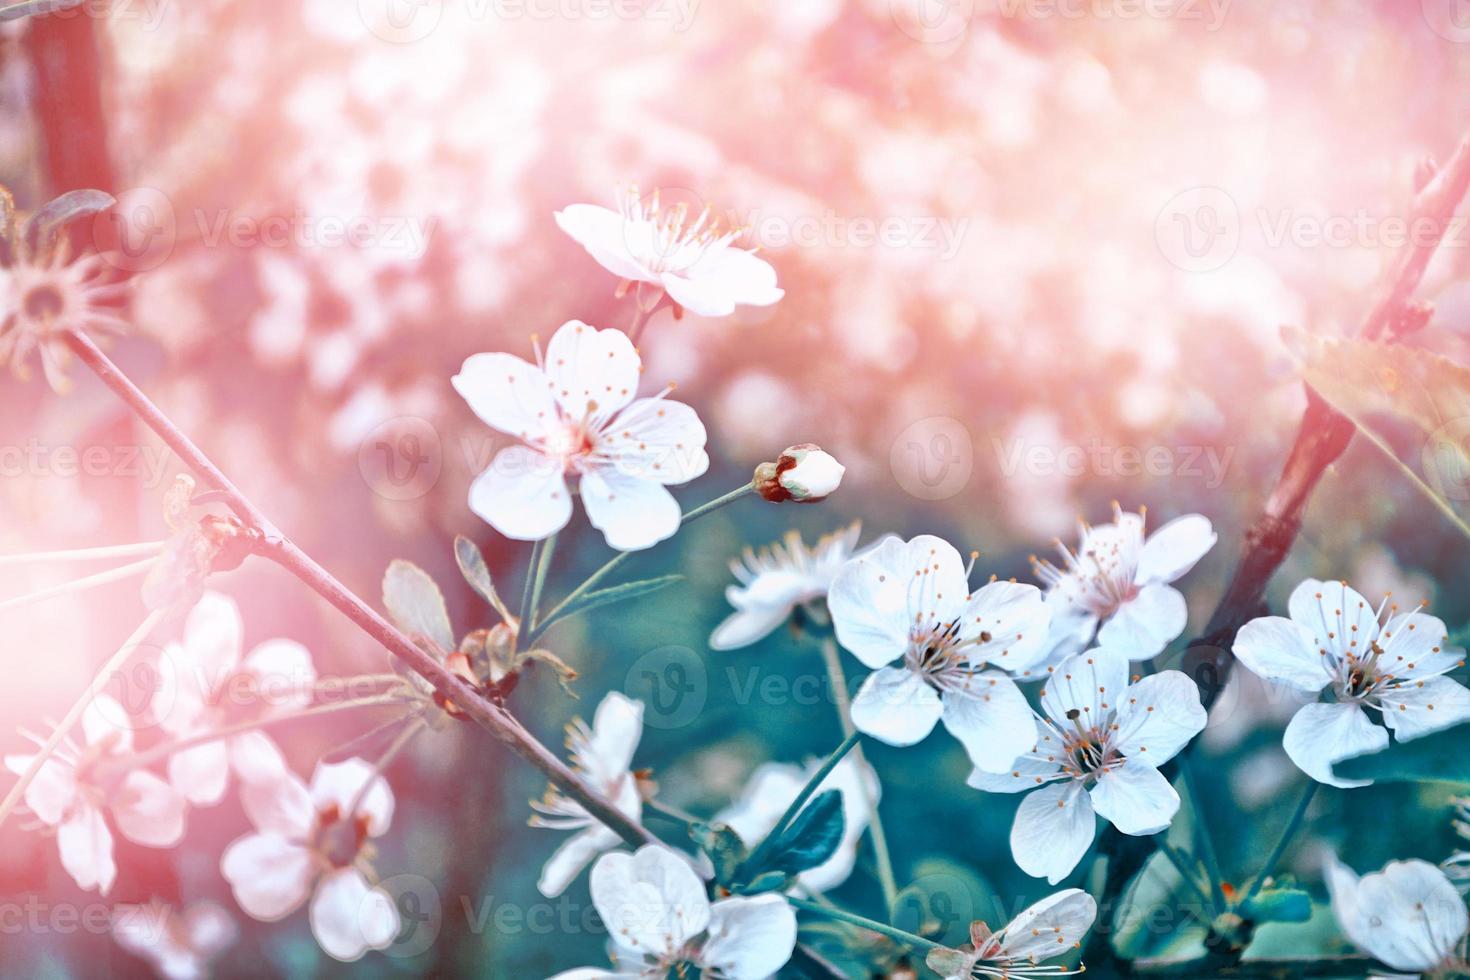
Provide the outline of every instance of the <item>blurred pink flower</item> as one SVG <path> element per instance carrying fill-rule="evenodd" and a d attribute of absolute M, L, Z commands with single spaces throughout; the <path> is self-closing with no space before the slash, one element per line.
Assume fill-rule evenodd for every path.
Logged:
<path fill-rule="evenodd" d="M 201 901 L 182 909 L 176 909 L 155 901 L 149 904 L 119 909 L 113 921 L 113 936 L 120 946 L 150 962 L 156 974 L 165 980 L 201 980 L 210 974 L 211 961 L 238 939 L 238 928 L 228 912 L 213 902 Z"/>

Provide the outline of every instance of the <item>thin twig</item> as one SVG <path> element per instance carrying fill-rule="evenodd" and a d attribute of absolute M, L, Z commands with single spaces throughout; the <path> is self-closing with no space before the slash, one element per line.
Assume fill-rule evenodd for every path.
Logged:
<path fill-rule="evenodd" d="M 147 572 L 156 562 L 157 558 L 148 558 L 141 561 L 132 563 L 20 596 L 0 601 L 0 610 L 16 608 L 57 596 L 84 591 L 137 576 Z"/>
<path fill-rule="evenodd" d="M 120 558 L 126 558 L 158 554 L 168 542 L 162 541 L 122 545 L 11 555 L 0 555 L 0 566 L 57 562 L 86 561 Z"/>

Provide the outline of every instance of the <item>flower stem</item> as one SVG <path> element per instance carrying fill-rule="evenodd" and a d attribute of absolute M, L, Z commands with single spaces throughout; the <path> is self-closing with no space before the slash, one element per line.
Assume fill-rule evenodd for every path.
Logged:
<path fill-rule="evenodd" d="M 682 809 L 655 799 L 645 800 L 644 805 L 649 811 L 671 820 L 687 825 L 701 822 L 699 818 Z"/>
<path fill-rule="evenodd" d="M 518 614 L 518 630 L 524 635 L 528 636 L 535 630 L 535 608 L 533 596 L 536 571 L 540 565 L 544 544 L 544 540 L 534 540 L 528 562 Z"/>
<path fill-rule="evenodd" d="M 749 867 L 759 867 L 781 832 L 800 811 L 818 787 L 845 756 L 857 745 L 861 735 L 855 730 L 833 751 L 809 779 L 753 853 L 745 860 Z"/>
<path fill-rule="evenodd" d="M 795 908 L 881 934 L 898 942 L 925 953 L 945 948 L 940 944 L 886 924 L 860 916 L 832 906 L 788 896 L 786 901 Z"/>
<path fill-rule="evenodd" d="M 394 696 L 379 695 L 370 697 L 314 705 L 292 713 L 245 721 L 154 746 L 145 751 L 104 763 L 103 767 L 110 771 L 126 771 L 147 766 L 176 754 L 199 746 L 253 731 L 271 729 L 291 722 L 357 708 L 414 703 L 410 700 Z"/>
<path fill-rule="evenodd" d="M 159 541 L 123 545 L 0 556 L 0 566 L 36 563 L 86 561 L 156 555 L 162 550 L 167 542 Z"/>
<path fill-rule="evenodd" d="M 420 717 L 411 720 L 377 760 L 370 775 L 358 790 L 347 812 L 350 819 L 357 814 L 373 785 L 377 783 L 384 771 L 407 746 L 426 726 L 426 721 Z"/>
<path fill-rule="evenodd" d="M 858 782 L 869 817 L 869 832 L 875 855 L 879 880 L 883 893 L 886 907 L 892 909 L 897 897 L 897 887 L 885 831 L 879 814 L 877 801 L 869 791 L 866 780 L 860 776 Z M 833 689 L 840 721 L 845 737 L 852 738 L 856 730 L 851 718 L 851 704 L 839 649 L 833 635 L 823 635 L 820 644 L 830 683 Z M 853 750 L 860 772 L 867 766 L 863 749 L 861 744 Z"/>
<path fill-rule="evenodd" d="M 4 823 L 46 762 L 80 719 L 85 710 L 110 681 L 164 617 L 164 610 L 154 610 L 148 614 L 136 630 L 102 667 L 32 759 L 26 770 L 0 802 L 0 826 Z"/>
<path fill-rule="evenodd" d="M 1315 779 L 1310 779 L 1282 835 L 1262 866 L 1261 870 L 1242 899 L 1242 904 L 1250 901 L 1257 893 L 1271 874 L 1303 823 L 1308 809 L 1314 798 L 1320 785 Z"/>
<path fill-rule="evenodd" d="M 87 590 L 133 577 L 145 572 L 154 565 L 157 559 L 152 556 L 143 560 L 30 593 L 22 596 L 0 601 L 0 610 L 15 608 L 58 596 Z"/>
<path fill-rule="evenodd" d="M 71 331 L 63 336 L 70 350 L 169 446 L 189 467 L 219 492 L 230 508 L 258 534 L 254 551 L 291 573 L 429 683 L 448 700 L 546 776 L 548 780 L 633 847 L 657 842 L 653 835 L 625 815 L 526 730 L 504 707 L 487 699 L 419 647 L 290 540 L 286 539 L 265 516 L 151 400 L 85 335 Z"/>
<path fill-rule="evenodd" d="M 1188 751 L 1178 755 L 1179 770 L 1190 797 L 1201 856 L 1205 865 L 1211 891 L 1212 903 L 1217 914 L 1224 913 L 1227 909 L 1222 886 L 1222 877 L 1209 828 L 1205 816 L 1203 803 L 1194 775 Z"/>
<path fill-rule="evenodd" d="M 523 646 L 529 649 L 563 613 L 574 602 L 589 591 L 630 557 L 634 552 L 617 552 L 617 554 L 594 572 L 554 607 L 528 634 Z M 753 492 L 755 486 L 752 482 L 693 509 L 681 517 L 681 528 L 696 520 Z"/>

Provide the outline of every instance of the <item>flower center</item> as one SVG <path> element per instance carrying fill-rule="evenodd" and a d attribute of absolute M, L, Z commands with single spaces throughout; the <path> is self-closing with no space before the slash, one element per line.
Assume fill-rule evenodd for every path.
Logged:
<path fill-rule="evenodd" d="M 336 804 L 330 804 L 317 813 L 317 827 L 313 840 L 313 848 L 334 868 L 349 867 L 356 861 L 367 839 L 368 819 L 366 815 L 359 815 L 352 819 L 343 818 Z"/>
<path fill-rule="evenodd" d="M 1063 745 L 1063 757 L 1058 760 L 1064 773 L 1072 778 L 1090 782 L 1105 772 L 1121 764 L 1124 758 L 1110 743 L 1109 735 L 1112 728 L 1112 712 L 1091 724 L 1084 720 L 1080 709 L 1072 708 L 1066 712 L 1066 724 L 1058 724 L 1048 719 L 1044 721 Z"/>
<path fill-rule="evenodd" d="M 964 655 L 958 634 L 959 619 L 945 623 L 937 623 L 925 628 L 916 627 L 911 631 L 908 651 L 904 654 L 906 667 L 920 675 L 932 687 L 940 691 L 964 685 L 975 672 Z M 982 634 L 981 641 L 989 641 L 989 634 Z"/>
<path fill-rule="evenodd" d="M 654 272 L 682 272 L 694 265 L 712 248 L 729 243 L 736 235 L 735 231 L 722 229 L 711 208 L 706 204 L 692 220 L 689 205 L 682 202 L 666 209 L 662 207 L 658 190 L 649 198 L 641 198 L 633 188 L 621 200 L 621 209 L 630 238 L 630 247 Z"/>
<path fill-rule="evenodd" d="M 46 322 L 56 318 L 65 309 L 65 301 L 60 291 L 53 285 L 48 283 L 34 287 L 28 291 L 23 299 L 23 309 L 27 318 L 37 321 Z"/>

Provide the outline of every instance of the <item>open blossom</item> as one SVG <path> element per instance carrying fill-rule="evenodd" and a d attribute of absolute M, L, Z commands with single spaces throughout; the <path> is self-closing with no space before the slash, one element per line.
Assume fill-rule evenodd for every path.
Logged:
<path fill-rule="evenodd" d="M 229 914 L 217 904 L 207 901 L 196 902 L 182 911 L 156 901 L 146 905 L 126 907 L 114 914 L 112 929 L 115 940 L 125 949 L 149 961 L 157 975 L 165 980 L 201 980 L 209 976 L 212 961 L 238 939 L 238 928 Z"/>
<path fill-rule="evenodd" d="M 1095 921 L 1097 910 L 1095 899 L 1080 889 L 1067 889 L 1031 905 L 1003 928 L 992 933 L 983 921 L 972 923 L 970 932 L 971 944 L 958 950 L 943 949 L 932 951 L 926 959 L 927 965 L 946 980 L 978 980 L 982 978 L 1036 978 L 1075 975 L 1084 972 L 1083 968 L 1072 970 L 1046 962 L 1074 951 Z"/>
<path fill-rule="evenodd" d="M 283 639 L 267 640 L 242 658 L 243 628 L 238 607 L 230 597 L 207 591 L 187 616 L 182 642 L 168 645 L 159 661 L 160 680 L 153 711 L 162 728 L 173 738 L 182 739 L 303 708 L 310 703 L 316 676 L 309 652 L 299 643 Z M 232 769 L 243 780 L 271 779 L 283 773 L 285 762 L 273 741 L 263 731 L 250 731 L 210 741 L 170 756 L 168 767 L 171 783 L 195 805 L 211 805 L 223 798 Z"/>
<path fill-rule="evenodd" d="M 1296 711 L 1282 740 L 1287 753 L 1300 769 L 1320 782 L 1339 787 L 1366 786 L 1371 780 L 1341 779 L 1332 772 L 1337 761 L 1386 748 L 1391 729 L 1400 741 L 1413 740 L 1470 718 L 1470 689 L 1443 675 L 1463 664 L 1463 651 L 1449 646 L 1444 622 L 1419 610 L 1400 613 L 1385 602 L 1376 609 L 1345 583 L 1307 579 L 1294 590 L 1288 602 L 1289 618 L 1274 616 L 1254 619 L 1239 630 L 1232 650 L 1241 663 L 1261 677 L 1312 695 L 1330 688 L 1334 701 L 1308 704 Z M 1386 728 L 1372 724 L 1368 711 L 1380 712 Z"/>
<path fill-rule="evenodd" d="M 714 630 L 708 643 L 713 650 L 728 650 L 748 646 L 766 637 L 788 619 L 799 606 L 825 598 L 838 571 L 854 553 L 861 529 L 860 522 L 855 522 L 844 529 L 822 537 L 809 549 L 795 530 L 788 531 L 782 541 L 758 551 L 747 549 L 740 560 L 733 561 L 729 566 L 740 583 L 726 588 L 726 599 L 736 610 Z"/>
<path fill-rule="evenodd" d="M 731 314 L 737 305 L 768 306 L 780 300 L 785 292 L 778 287 L 775 270 L 751 251 L 733 245 L 740 232 L 721 229 L 707 206 L 696 217 L 683 205 L 662 209 L 657 191 L 650 199 L 641 198 L 635 187 L 621 195 L 619 212 L 598 205 L 574 204 L 554 214 L 559 227 L 584 247 L 600 265 L 624 280 L 651 284 L 664 290 L 676 305 L 704 317 Z"/>
<path fill-rule="evenodd" d="M 1208 519 L 1196 513 L 1177 518 L 1145 537 L 1145 512 L 1125 513 L 1115 504 L 1115 522 L 1096 526 L 1080 525 L 1081 541 L 1075 553 L 1057 541 L 1064 562 L 1060 569 L 1048 561 L 1032 558 L 1036 574 L 1048 587 L 1047 599 L 1053 609 L 1048 662 L 1054 664 L 1094 643 L 1127 651 L 1132 660 L 1151 659 L 1182 633 L 1188 621 L 1184 596 L 1170 585 L 1189 571 L 1218 540 Z"/>
<path fill-rule="evenodd" d="M 1470 927 L 1470 919 L 1463 898 L 1440 869 L 1422 860 L 1391 861 L 1380 871 L 1360 877 L 1332 856 L 1324 870 L 1333 911 L 1342 932 L 1358 949 L 1397 970 L 1432 976 L 1464 976 L 1470 965 L 1462 960 L 1461 943 Z"/>
<path fill-rule="evenodd" d="M 855 864 L 860 840 L 868 825 L 871 805 L 877 805 L 881 792 L 877 774 L 870 765 L 848 756 L 840 762 L 815 790 L 813 796 L 832 789 L 841 792 L 844 818 L 843 839 L 828 861 L 800 873 L 797 884 L 810 892 L 827 892 L 843 884 L 851 874 Z M 790 764 L 766 763 L 755 770 L 735 803 L 716 815 L 715 821 L 726 824 L 746 842 L 760 841 L 773 831 L 782 816 L 820 766 L 821 760 L 813 760 L 804 767 Z"/>
<path fill-rule="evenodd" d="M 942 718 L 947 729 L 960 740 L 977 766 L 1005 772 L 1014 757 L 1032 746 L 1031 709 L 1011 674 L 1026 675 L 1044 651 L 1049 612 L 1038 588 L 1009 582 L 992 582 L 972 592 L 963 560 L 950 543 L 924 534 L 906 542 L 891 538 L 846 564 L 835 578 L 828 601 L 838 641 L 872 670 L 852 703 L 852 720 L 860 731 L 893 745 L 912 745 L 924 739 Z"/>
<path fill-rule="evenodd" d="M 642 733 L 644 704 L 611 691 L 597 707 L 591 728 L 579 719 L 568 726 L 567 738 L 574 767 L 589 785 L 635 822 L 641 818 L 642 801 L 631 763 Z M 578 874 L 599 855 L 622 844 L 620 836 L 593 817 L 578 803 L 549 786 L 543 800 L 531 802 L 539 813 L 530 819 L 533 826 L 575 831 L 547 861 L 537 886 L 545 897 L 558 897 Z"/>
<path fill-rule="evenodd" d="M 1095 816 L 1102 816 L 1124 834 L 1145 837 L 1169 827 L 1181 801 L 1159 769 L 1205 727 L 1206 717 L 1195 682 L 1179 671 L 1162 671 L 1129 684 L 1128 656 L 1102 647 L 1066 658 L 1045 682 L 1040 699 L 1043 711 L 1033 723 L 1034 745 L 998 775 L 993 768 L 977 767 L 968 781 L 972 787 L 989 792 L 1031 792 L 1016 812 L 1010 839 L 1014 860 L 1024 872 L 1056 884 L 1072 871 L 1095 839 Z"/>
<path fill-rule="evenodd" d="M 675 534 L 681 520 L 681 509 L 666 487 L 694 480 L 708 469 L 705 428 L 692 408 L 664 397 L 636 398 L 642 360 L 626 335 L 616 330 L 599 330 L 575 320 L 558 329 L 537 366 L 505 353 L 476 354 L 467 359 L 452 384 L 484 423 L 525 443 L 501 450 L 470 488 L 470 508 L 504 535 L 521 540 L 544 539 L 567 525 L 573 509 L 567 479 L 576 479 L 590 522 L 603 532 L 610 547 L 626 551 L 644 549 Z"/>
<path fill-rule="evenodd" d="M 552 980 L 663 980 L 670 975 L 687 976 L 692 966 L 713 980 L 767 980 L 789 961 L 796 943 L 797 924 L 794 912 L 782 896 L 731 897 L 710 903 L 704 886 L 687 861 L 666 847 L 649 844 L 632 853 L 610 852 L 599 859 L 591 874 L 591 893 L 595 907 L 610 932 L 615 970 L 584 968 L 560 973 Z"/>
<path fill-rule="evenodd" d="M 370 861 L 375 853 L 371 841 L 387 831 L 394 811 L 394 794 L 369 763 L 358 757 L 336 764 L 318 764 L 309 788 L 290 772 L 275 780 L 245 784 L 240 795 L 256 832 L 237 839 L 222 854 L 220 868 L 241 908 L 255 919 L 270 922 L 285 918 L 310 899 L 309 920 L 312 932 L 323 950 L 338 960 L 352 963 L 371 949 L 386 949 L 398 935 L 399 921 L 396 905 L 387 893 L 369 883 L 376 880 Z"/>
<path fill-rule="evenodd" d="M 133 732 L 125 724 L 125 711 L 114 699 L 104 695 L 92 699 L 80 718 L 86 745 L 77 745 L 70 737 L 63 739 L 52 756 L 44 762 L 23 796 L 26 804 L 45 825 L 55 828 L 61 863 L 82 890 L 107 894 L 115 881 L 117 869 L 113 854 L 114 843 L 107 816 L 125 838 L 146 847 L 165 848 L 176 846 L 184 836 L 187 802 L 164 779 L 144 769 L 108 770 L 107 763 L 133 753 Z M 6 755 L 5 766 L 18 776 L 28 770 L 34 755 Z"/>

